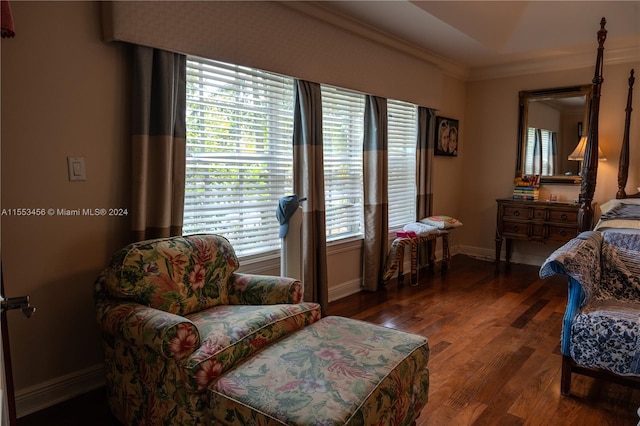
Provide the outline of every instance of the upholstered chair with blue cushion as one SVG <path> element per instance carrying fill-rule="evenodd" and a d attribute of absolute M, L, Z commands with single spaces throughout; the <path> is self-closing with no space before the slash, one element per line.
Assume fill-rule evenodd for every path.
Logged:
<path fill-rule="evenodd" d="M 300 281 L 288 278 L 237 273 L 239 262 L 229 241 L 218 235 L 192 235 L 144 241 L 131 244 L 115 253 L 109 265 L 98 278 L 95 285 L 98 324 L 101 330 L 105 357 L 107 390 L 110 408 L 117 419 L 125 425 L 202 425 L 211 423 L 206 390 L 219 376 L 283 337 L 320 319 L 320 307 L 316 303 L 303 303 Z"/>
<path fill-rule="evenodd" d="M 638 388 L 640 381 L 640 234 L 588 231 L 582 233 L 551 254 L 541 267 L 540 276 L 545 278 L 557 273 L 568 276 L 569 292 L 567 306 L 563 321 L 561 341 L 561 350 L 563 357 L 561 385 L 561 392 L 566 395 L 570 394 L 571 374 L 576 373 L 610 380 Z"/>

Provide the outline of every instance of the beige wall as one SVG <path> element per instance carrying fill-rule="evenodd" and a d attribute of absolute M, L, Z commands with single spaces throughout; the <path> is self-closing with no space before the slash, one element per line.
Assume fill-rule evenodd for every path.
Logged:
<path fill-rule="evenodd" d="M 129 119 L 129 63 L 127 51 L 122 43 L 102 42 L 100 6 L 95 2 L 12 2 L 12 9 L 17 28 L 17 38 L 2 41 L 2 156 L 2 209 L 24 208 L 67 209 L 129 207 L 128 123 Z M 9 313 L 10 339 L 19 415 L 23 415 L 99 383 L 102 357 L 93 304 L 93 281 L 115 250 L 126 243 L 129 226 L 128 217 L 68 217 L 47 215 L 43 217 L 2 216 L 2 258 L 7 296 L 29 295 L 38 312 L 28 321 L 17 312 Z M 352 243 L 329 248 L 330 292 L 336 297 L 359 289 L 361 245 Z M 464 150 L 457 159 L 445 158 L 435 160 L 437 188 L 447 192 L 434 203 L 443 212 L 457 215 L 456 182 Z M 462 120 L 464 111 L 464 83 L 445 78 L 442 87 L 449 94 L 442 104 L 443 113 Z M 66 156 L 85 156 L 87 181 L 68 182 Z M 344 34 L 349 43 L 357 43 L 363 58 L 381 54 L 382 47 L 369 43 L 369 56 L 362 41 Z M 277 260 L 242 267 L 278 273 Z M 394 92 L 394 84 L 377 85 L 379 90 Z M 342 69 L 344 81 L 355 81 L 348 69 Z M 329 62 L 325 65 L 337 79 L 335 67 Z M 432 97 L 442 89 L 438 86 L 425 96 Z M 406 95 L 405 81 L 398 90 Z M 330 37 L 339 37 L 334 28 Z"/>
<path fill-rule="evenodd" d="M 494 257 L 496 198 L 510 197 L 515 171 L 518 125 L 518 91 L 587 84 L 593 80 L 593 67 L 586 69 L 547 73 L 467 83 L 465 132 L 467 141 L 464 159 L 464 168 L 460 210 L 461 219 L 465 225 L 464 232 L 459 232 L 460 251 L 481 256 Z M 640 62 L 633 64 L 605 64 L 599 123 L 600 146 L 609 160 L 598 164 L 598 181 L 594 201 L 600 204 L 615 196 L 617 185 L 618 158 L 623 134 L 629 71 L 633 66 L 637 71 L 640 66 Z M 532 245 L 517 241 L 514 245 L 514 259 L 539 265 L 557 245 Z M 636 116 L 631 129 L 632 147 L 630 173 L 627 189 L 629 193 L 640 185 L 640 147 L 638 143 L 640 132 L 640 120 Z M 545 200 L 551 192 L 559 194 L 562 201 L 577 200 L 579 187 L 566 185 L 543 185 L 541 189 L 541 198 Z M 639 100 L 637 95 L 633 101 L 637 112 Z"/>
<path fill-rule="evenodd" d="M 12 2 L 18 36 L 14 39 L 2 40 L 2 151 L 1 156 L 2 208 L 96 208 L 129 207 L 128 123 L 129 111 L 129 63 L 126 50 L 120 43 L 102 43 L 98 3 L 76 2 Z M 83 377 L 99 368 L 102 358 L 94 316 L 92 283 L 113 252 L 126 242 L 129 218 L 103 217 L 2 217 L 2 260 L 7 296 L 30 295 L 38 312 L 28 321 L 15 312 L 8 314 L 19 414 L 72 395 L 62 395 L 97 383 Z M 453 245 L 473 254 L 492 254 L 494 238 L 495 198 L 510 194 L 515 164 L 518 91 L 589 82 L 593 75 L 588 69 L 466 84 L 445 74 L 426 98 L 440 93 L 439 114 L 460 120 L 459 157 L 436 157 L 434 176 L 434 212 L 459 217 L 465 225 L 453 234 Z M 601 127 L 603 149 L 611 160 L 600 170 L 599 201 L 615 191 L 616 158 L 623 125 L 627 66 L 606 66 Z M 357 243 L 329 248 L 330 294 L 341 294 L 358 287 L 361 255 Z M 85 156 L 88 180 L 81 182 L 67 181 L 66 156 Z M 242 267 L 277 273 L 273 261 Z M 394 85 L 386 83 L 378 87 L 393 97 Z M 640 186 L 640 176 L 636 170 L 629 179 L 633 186 Z M 640 149 L 634 150 L 631 164 L 639 164 Z M 354 80 L 349 69 L 342 69 L 344 81 Z M 561 188 L 566 197 L 574 196 L 576 188 Z M 637 140 L 639 120 L 635 120 L 632 132 Z M 331 63 L 325 64 L 335 78 L 339 77 Z M 370 54 L 378 54 L 381 48 L 370 45 Z M 517 251 L 532 250 L 518 245 Z M 398 90 L 406 95 L 405 85 Z M 339 37 L 331 28 L 331 37 Z"/>
<path fill-rule="evenodd" d="M 98 7 L 94 4 L 70 2 L 60 3 L 13 2 L 12 6 L 17 32 L 15 39 L 2 39 L 2 156 L 2 209 L 29 208 L 62 209 L 127 207 L 130 198 L 127 183 L 130 169 L 125 143 L 128 124 L 128 62 L 122 46 L 103 44 L 100 39 Z M 6 296 L 29 295 L 38 312 L 28 321 L 15 311 L 8 314 L 16 394 L 51 380 L 68 375 L 98 363 L 102 358 L 93 305 L 93 281 L 112 253 L 122 245 L 128 235 L 129 221 L 128 217 L 66 217 L 62 216 L 18 217 L 3 215 L 2 220 L 2 257 Z M 68 182 L 66 156 L 85 156 L 87 181 Z"/>

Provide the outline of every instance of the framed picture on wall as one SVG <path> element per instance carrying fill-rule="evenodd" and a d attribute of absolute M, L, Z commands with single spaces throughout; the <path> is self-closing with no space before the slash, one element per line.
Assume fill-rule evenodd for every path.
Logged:
<path fill-rule="evenodd" d="M 459 121 L 454 119 L 438 116 L 436 119 L 436 138 L 435 155 L 450 156 L 457 156 L 458 150 Z"/>

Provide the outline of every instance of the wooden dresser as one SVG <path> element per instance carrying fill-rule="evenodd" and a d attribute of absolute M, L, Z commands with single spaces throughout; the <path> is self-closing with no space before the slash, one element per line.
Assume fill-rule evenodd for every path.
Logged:
<path fill-rule="evenodd" d="M 512 240 L 515 239 L 538 243 L 543 243 L 547 241 L 566 242 L 578 234 L 578 214 L 579 204 L 575 203 L 532 201 L 517 200 L 506 198 L 497 200 L 497 214 L 495 258 L 496 262 L 500 261 L 502 241 L 506 239 L 506 261 L 510 262 L 512 250 Z"/>

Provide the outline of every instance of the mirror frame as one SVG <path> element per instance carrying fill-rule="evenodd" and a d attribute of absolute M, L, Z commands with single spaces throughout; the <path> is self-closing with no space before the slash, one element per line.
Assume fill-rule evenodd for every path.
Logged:
<path fill-rule="evenodd" d="M 560 98 L 579 96 L 585 96 L 586 103 L 585 108 L 585 120 L 583 125 L 585 130 L 589 129 L 588 122 L 592 90 L 592 85 L 581 85 L 574 86 L 535 90 L 520 91 L 519 94 L 518 142 L 515 178 L 523 176 L 523 158 L 525 145 L 527 136 L 528 118 L 529 101 L 537 99 Z M 579 176 L 566 176 L 557 175 L 553 176 L 540 176 L 540 184 L 571 184 L 576 185 L 581 183 L 582 178 Z"/>

